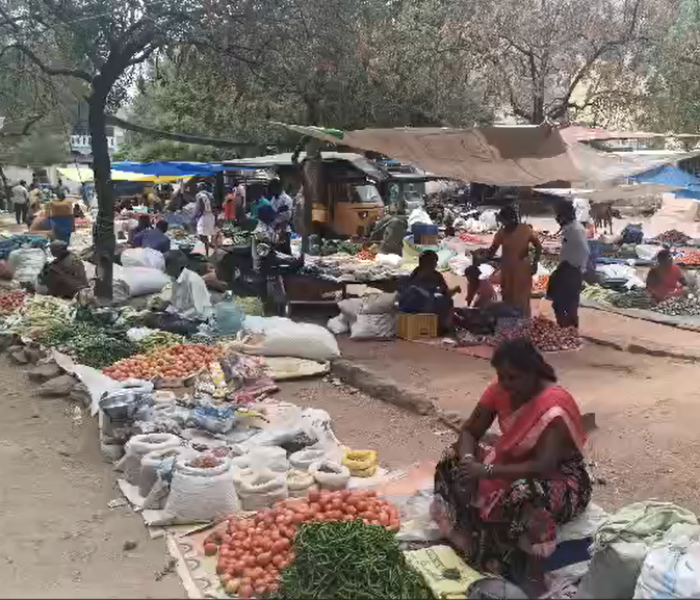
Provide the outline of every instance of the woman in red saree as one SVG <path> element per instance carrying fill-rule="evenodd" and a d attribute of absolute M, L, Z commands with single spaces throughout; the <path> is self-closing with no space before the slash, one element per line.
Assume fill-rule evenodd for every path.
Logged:
<path fill-rule="evenodd" d="M 556 384 L 556 373 L 528 340 L 520 339 L 506 342 L 497 349 L 492 360 L 499 379 L 489 386 L 462 429 L 457 443 L 449 449 L 436 468 L 433 514 L 443 531 L 473 566 L 521 580 L 535 561 L 549 556 L 555 549 L 557 527 L 575 518 L 587 507 L 591 496 L 591 484 L 583 459 L 583 447 L 586 438 L 579 409 L 570 394 Z M 498 420 L 502 435 L 491 446 L 487 441 L 487 433 L 494 420 Z"/>

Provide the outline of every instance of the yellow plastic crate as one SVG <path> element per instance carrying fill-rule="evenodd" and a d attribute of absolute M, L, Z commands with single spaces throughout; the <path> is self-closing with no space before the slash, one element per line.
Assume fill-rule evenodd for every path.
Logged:
<path fill-rule="evenodd" d="M 416 314 L 408 313 L 399 313 L 397 320 L 397 336 L 402 339 L 411 340 L 426 338 L 436 338 L 438 335 L 438 319 L 437 315 L 420 313 Z"/>

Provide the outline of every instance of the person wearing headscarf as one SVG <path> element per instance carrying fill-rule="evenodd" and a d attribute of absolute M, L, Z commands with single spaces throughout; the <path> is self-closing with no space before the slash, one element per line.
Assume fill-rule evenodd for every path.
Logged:
<path fill-rule="evenodd" d="M 72 253 L 65 242 L 57 240 L 51 243 L 49 247 L 54 260 L 44 266 L 39 276 L 39 284 L 46 288 L 48 294 L 62 298 L 71 299 L 81 290 L 89 286 L 84 266 L 81 260 Z"/>
<path fill-rule="evenodd" d="M 530 300 L 532 288 L 532 276 L 536 273 L 542 250 L 541 243 L 529 225 L 520 223 L 517 212 L 512 205 L 502 208 L 498 215 L 498 220 L 501 225 L 495 236 L 491 246 L 486 252 L 486 259 L 493 257 L 500 247 L 502 251 L 500 269 L 501 293 L 503 302 L 520 310 L 523 316 L 530 317 Z M 534 256 L 531 261 L 529 254 L 531 246 L 534 250 Z"/>

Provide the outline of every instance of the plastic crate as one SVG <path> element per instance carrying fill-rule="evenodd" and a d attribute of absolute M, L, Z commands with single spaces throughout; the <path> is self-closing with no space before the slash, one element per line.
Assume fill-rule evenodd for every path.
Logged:
<path fill-rule="evenodd" d="M 426 338 L 436 338 L 438 335 L 438 318 L 436 314 L 412 313 L 399 313 L 397 320 L 397 336 L 402 339 L 411 340 Z"/>

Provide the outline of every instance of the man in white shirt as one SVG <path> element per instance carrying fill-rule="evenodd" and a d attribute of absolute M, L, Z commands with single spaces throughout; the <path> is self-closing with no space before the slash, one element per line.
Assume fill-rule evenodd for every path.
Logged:
<path fill-rule="evenodd" d="M 12 188 L 12 202 L 14 206 L 15 215 L 17 225 L 26 224 L 29 205 L 29 193 L 27 189 L 25 180 L 22 180 Z"/>
<path fill-rule="evenodd" d="M 583 274 L 586 269 L 590 252 L 584 227 L 576 218 L 576 210 L 572 204 L 564 202 L 557 206 L 556 220 L 561 227 L 562 237 L 562 247 L 560 253 L 560 263 L 550 278 L 547 292 L 547 296 L 552 300 L 552 306 L 558 324 L 562 327 L 572 327 L 579 328 L 578 309 L 583 281 Z"/>
<path fill-rule="evenodd" d="M 291 254 L 290 239 L 291 230 L 290 225 L 293 215 L 294 203 L 292 199 L 284 190 L 281 180 L 275 179 L 269 183 L 268 190 L 271 205 L 275 210 L 277 214 L 274 225 L 280 233 L 280 241 L 279 243 L 280 251 L 286 254 Z"/>
<path fill-rule="evenodd" d="M 585 226 L 591 219 L 591 209 L 590 202 L 585 198 L 579 197 L 575 197 L 572 202 L 575 210 L 575 217 L 577 221 Z"/>

